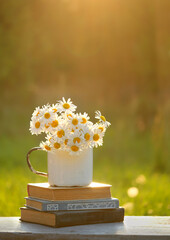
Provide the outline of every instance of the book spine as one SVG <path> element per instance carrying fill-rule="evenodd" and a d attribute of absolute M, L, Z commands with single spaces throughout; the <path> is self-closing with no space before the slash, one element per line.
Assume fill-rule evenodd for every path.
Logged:
<path fill-rule="evenodd" d="M 69 214 L 66 212 L 62 212 L 56 215 L 56 226 L 54 227 L 62 227 L 78 225 L 91 224 L 102 223 L 121 222 L 124 220 L 124 210 L 123 208 L 119 208 L 117 209 L 109 209 L 93 211 L 94 210 L 83 212 L 85 211 L 73 211 Z"/>
<path fill-rule="evenodd" d="M 114 199 L 116 200 L 107 201 L 95 202 L 88 203 L 90 202 L 78 203 L 43 203 L 42 206 L 42 211 L 49 211 L 66 210 L 80 210 L 97 209 L 108 209 L 117 208 L 119 207 L 119 203 L 118 199 Z"/>
<path fill-rule="evenodd" d="M 84 201 L 81 200 L 77 201 L 63 201 L 58 202 L 48 201 L 42 201 L 39 199 L 26 198 L 26 205 L 27 207 L 41 211 L 49 211 L 68 210 L 79 210 L 98 209 L 109 209 L 118 208 L 119 206 L 119 200 L 115 198 L 110 199 L 94 200 L 88 201 L 90 200 Z M 31 204 L 32 202 L 36 204 Z"/>

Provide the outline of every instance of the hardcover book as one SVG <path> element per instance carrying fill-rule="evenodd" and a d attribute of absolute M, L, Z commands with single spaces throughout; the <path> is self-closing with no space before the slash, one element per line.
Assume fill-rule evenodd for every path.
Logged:
<path fill-rule="evenodd" d="M 78 200 L 62 201 L 50 201 L 39 199 L 29 197 L 25 197 L 26 201 L 26 207 L 32 208 L 36 210 L 43 211 L 53 211 L 68 210 L 72 211 L 73 210 L 78 210 L 97 209 L 108 209 L 119 208 L 119 200 L 115 198 L 97 199 Z"/>
<path fill-rule="evenodd" d="M 41 224 L 53 227 L 62 227 L 78 225 L 90 224 L 103 223 L 118 222 L 122 222 L 124 219 L 124 210 L 123 208 L 92 210 L 78 211 L 80 210 L 70 211 L 65 211 L 47 212 L 37 211 L 32 209 L 26 208 L 21 208 L 21 220 L 24 221 L 28 222 Z"/>
<path fill-rule="evenodd" d="M 90 185 L 81 187 L 52 187 L 47 183 L 31 183 L 27 185 L 27 190 L 29 198 L 30 197 L 48 200 L 54 200 L 52 201 L 59 200 L 73 200 L 92 199 L 96 199 L 111 198 L 111 193 L 110 191 L 111 185 L 99 183 L 92 182 Z"/>

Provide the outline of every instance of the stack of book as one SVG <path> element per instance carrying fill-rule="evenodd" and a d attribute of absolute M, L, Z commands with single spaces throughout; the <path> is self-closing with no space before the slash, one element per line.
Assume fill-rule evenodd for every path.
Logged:
<path fill-rule="evenodd" d="M 92 182 L 90 185 L 83 187 L 51 187 L 48 183 L 44 183 L 28 184 L 27 187 L 28 197 L 25 198 L 26 202 L 25 207 L 21 207 L 21 220 L 28 222 L 41 224 L 54 227 L 60 227 L 78 225 L 99 223 L 118 222 L 123 221 L 124 217 L 124 209 L 119 206 L 119 200 L 111 197 L 110 185 Z"/>

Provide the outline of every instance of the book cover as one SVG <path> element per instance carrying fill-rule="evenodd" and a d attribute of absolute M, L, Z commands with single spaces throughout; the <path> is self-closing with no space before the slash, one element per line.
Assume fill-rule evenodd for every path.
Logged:
<path fill-rule="evenodd" d="M 80 200 L 60 201 L 50 201 L 39 199 L 29 197 L 25 197 L 26 201 L 26 205 L 24 206 L 32 208 L 36 210 L 43 211 L 53 211 L 68 210 L 72 211 L 73 210 L 77 210 L 96 209 L 106 209 L 119 208 L 119 200 L 115 198 L 97 199 L 84 200 Z"/>
<path fill-rule="evenodd" d="M 72 200 L 91 199 L 111 198 L 111 193 L 110 191 L 111 185 L 99 183 L 92 182 L 90 185 L 81 187 L 52 187 L 47 183 L 29 183 L 27 186 L 27 190 L 29 198 L 30 197 L 48 200 Z"/>
<path fill-rule="evenodd" d="M 123 208 L 95 210 L 87 210 L 83 211 L 79 210 L 71 211 L 67 211 L 47 212 L 37 211 L 32 209 L 26 208 L 22 207 L 24 208 L 21 208 L 21 220 L 23 221 L 45 225 L 53 227 L 62 227 L 78 225 L 93 224 L 100 223 L 121 222 L 124 220 L 124 210 Z"/>

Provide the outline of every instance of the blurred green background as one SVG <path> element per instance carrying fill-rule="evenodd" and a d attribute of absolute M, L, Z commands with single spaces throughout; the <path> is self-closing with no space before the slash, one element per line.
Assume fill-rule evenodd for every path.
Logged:
<path fill-rule="evenodd" d="M 41 182 L 47 180 L 31 173 L 27 166 L 25 157 L 28 150 L 38 144 L 45 136 L 32 136 L 29 131 L 29 122 L 34 108 L 49 103 L 54 103 L 63 96 L 66 98 L 70 97 L 78 107 L 78 112 L 88 112 L 94 121 L 94 110 L 100 110 L 112 124 L 105 136 L 103 146 L 94 150 L 94 180 L 112 184 L 112 196 L 120 199 L 120 205 L 125 207 L 127 215 L 170 215 L 170 83 L 170 0 L 57 0 L 0 0 L 0 107 L 1 111 L 0 124 L 0 216 L 20 216 L 19 208 L 24 205 L 24 198 L 27 194 L 26 190 L 28 182 Z M 46 153 L 37 152 L 31 157 L 34 168 L 46 171 Z"/>

